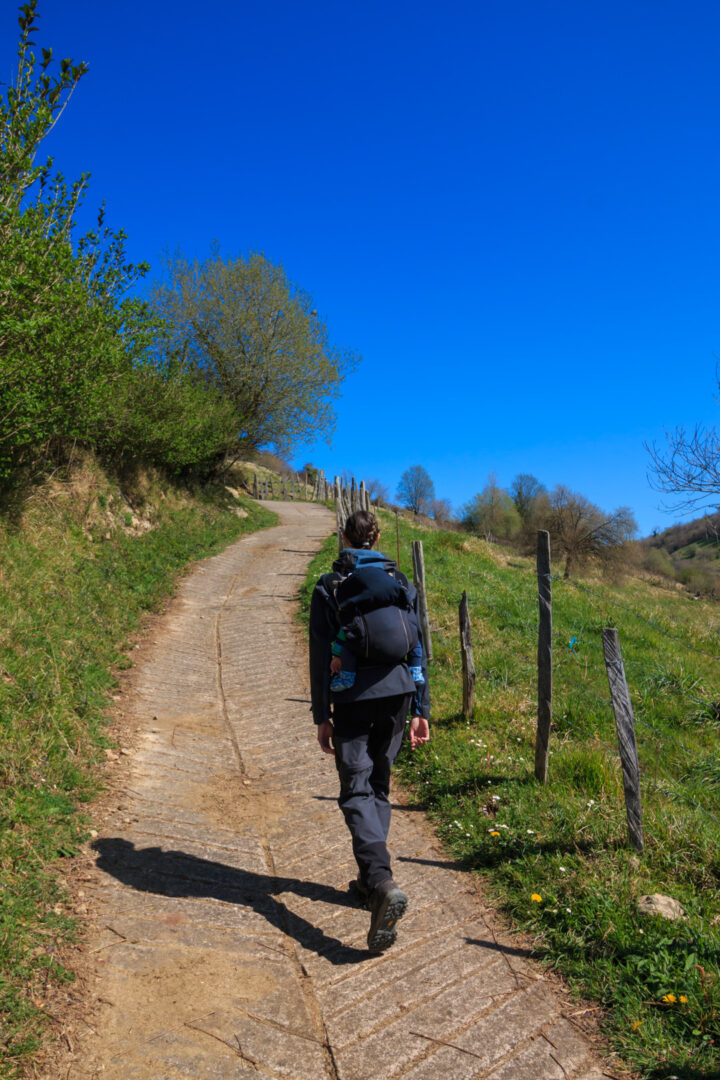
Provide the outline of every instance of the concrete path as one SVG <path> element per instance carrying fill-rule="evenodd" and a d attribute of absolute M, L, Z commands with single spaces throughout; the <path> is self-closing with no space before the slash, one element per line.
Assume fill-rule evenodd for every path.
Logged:
<path fill-rule="evenodd" d="M 53 1065 L 52 1080 L 101 1077 L 105 1080 L 228 1080 L 247 1076 L 312 1080 L 423 1080 L 487 1078 L 494 1080 L 599 1080 L 604 1074 L 584 1035 L 563 1015 L 571 1012 L 515 942 L 497 939 L 471 876 L 452 870 L 416 809 L 396 807 L 390 839 L 397 879 L 411 899 L 395 948 L 377 958 L 364 951 L 369 914 L 350 905 L 346 886 L 355 873 L 348 835 L 335 802 L 337 781 L 332 760 L 320 754 L 309 713 L 306 648 L 293 622 L 294 596 L 313 554 L 334 524 L 329 512 L 313 504 L 272 504 L 283 524 L 243 539 L 193 572 L 145 644 L 123 695 L 130 753 L 122 759 L 119 791 L 101 822 L 81 879 L 91 924 L 85 1013 L 67 1032 L 67 1057 Z"/>

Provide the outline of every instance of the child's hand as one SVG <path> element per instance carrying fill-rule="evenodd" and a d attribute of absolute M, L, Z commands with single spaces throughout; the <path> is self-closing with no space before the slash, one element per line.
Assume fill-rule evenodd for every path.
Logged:
<path fill-rule="evenodd" d="M 330 672 L 334 675 L 339 674 L 342 670 L 342 662 L 340 657 L 333 657 L 331 661 L 330 668 Z"/>

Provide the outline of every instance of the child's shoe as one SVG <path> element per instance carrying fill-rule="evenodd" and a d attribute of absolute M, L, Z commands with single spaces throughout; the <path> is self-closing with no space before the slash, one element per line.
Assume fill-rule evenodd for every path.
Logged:
<path fill-rule="evenodd" d="M 355 672 L 342 670 L 331 678 L 330 685 L 330 690 L 335 693 L 346 691 L 354 685 L 356 675 Z"/>
<path fill-rule="evenodd" d="M 411 675 L 416 685 L 423 685 L 425 681 L 421 665 L 417 666 L 410 666 L 409 669 Z"/>

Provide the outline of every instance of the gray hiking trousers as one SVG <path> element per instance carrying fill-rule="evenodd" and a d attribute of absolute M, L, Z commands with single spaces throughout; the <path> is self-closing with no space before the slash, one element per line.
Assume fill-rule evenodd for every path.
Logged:
<path fill-rule="evenodd" d="M 387 842 L 391 812 L 389 797 L 390 771 L 401 745 L 413 694 L 402 694 L 390 697 L 344 703 L 335 701 L 333 711 L 335 761 L 340 781 L 339 805 L 351 834 L 353 851 L 362 883 L 371 891 L 382 881 L 392 877 Z"/>

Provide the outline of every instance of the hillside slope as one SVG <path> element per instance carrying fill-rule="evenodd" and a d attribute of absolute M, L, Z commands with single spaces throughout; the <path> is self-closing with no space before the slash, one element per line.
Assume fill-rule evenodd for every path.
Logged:
<path fill-rule="evenodd" d="M 642 541 L 642 546 L 645 552 L 644 563 L 647 569 L 677 580 L 695 594 L 720 597 L 720 514 L 708 514 L 689 522 L 672 526 Z"/>

